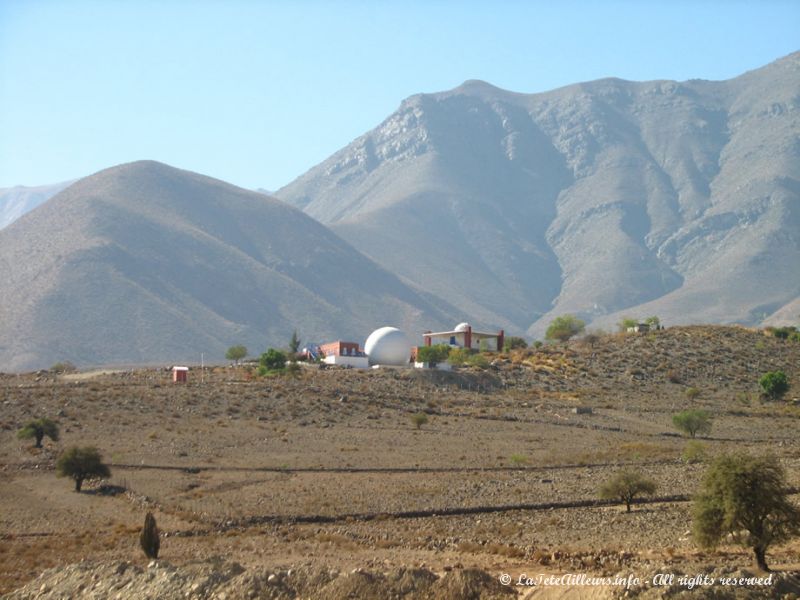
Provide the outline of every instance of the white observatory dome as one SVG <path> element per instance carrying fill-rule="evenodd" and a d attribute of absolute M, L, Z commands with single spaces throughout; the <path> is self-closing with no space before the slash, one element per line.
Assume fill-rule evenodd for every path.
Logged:
<path fill-rule="evenodd" d="M 455 326 L 455 327 L 454 331 L 459 332 L 463 332 L 467 330 L 467 329 L 471 327 L 469 323 L 467 322 L 462 322 Z"/>
<path fill-rule="evenodd" d="M 371 333 L 365 342 L 364 349 L 369 358 L 371 364 L 393 365 L 398 366 L 406 365 L 410 361 L 411 344 L 405 333 L 397 328 L 387 326 L 379 328 Z"/>

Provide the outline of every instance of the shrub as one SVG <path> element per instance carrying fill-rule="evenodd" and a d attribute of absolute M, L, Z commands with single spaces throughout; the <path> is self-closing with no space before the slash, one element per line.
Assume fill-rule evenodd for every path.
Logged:
<path fill-rule="evenodd" d="M 707 411 L 693 409 L 682 411 L 672 416 L 672 424 L 679 430 L 687 434 L 692 438 L 695 438 L 697 434 L 706 434 L 710 433 L 712 425 L 711 417 Z"/>
<path fill-rule="evenodd" d="M 652 329 L 658 329 L 660 326 L 660 320 L 658 316 L 652 316 L 647 318 L 644 322 L 649 325 Z"/>
<path fill-rule="evenodd" d="M 140 544 L 146 556 L 152 559 L 157 559 L 160 547 L 160 540 L 159 531 L 156 524 L 156 521 L 152 513 L 148 512 L 146 515 L 144 525 L 140 535 Z"/>
<path fill-rule="evenodd" d="M 455 348 L 450 351 L 447 359 L 448 363 L 454 366 L 461 366 L 465 364 L 469 359 L 472 354 L 469 349 L 465 348 Z"/>
<path fill-rule="evenodd" d="M 56 363 L 50 367 L 50 371 L 57 373 L 66 373 L 75 372 L 77 369 L 73 363 L 69 361 L 61 361 Z"/>
<path fill-rule="evenodd" d="M 411 416 L 411 420 L 414 425 L 419 430 L 422 426 L 428 422 L 428 416 L 424 413 L 416 413 Z"/>
<path fill-rule="evenodd" d="M 639 323 L 636 319 L 625 317 L 618 324 L 619 331 L 623 333 L 627 332 L 628 328 L 634 327 Z"/>
<path fill-rule="evenodd" d="M 682 453 L 681 458 L 682 461 L 688 464 L 694 464 L 704 462 L 707 457 L 706 448 L 704 444 L 695 440 L 690 440 L 686 445 Z"/>
<path fill-rule="evenodd" d="M 446 361 L 451 351 L 451 347 L 446 344 L 438 344 L 430 346 L 422 346 L 417 349 L 417 362 L 429 363 L 432 366 L 436 366 L 438 363 Z"/>
<path fill-rule="evenodd" d="M 651 495 L 656 492 L 656 485 L 654 481 L 646 478 L 639 473 L 633 471 L 625 470 L 618 473 L 610 480 L 601 486 L 599 493 L 601 499 L 618 499 L 626 504 L 626 512 L 630 512 L 632 503 L 635 497 L 642 494 Z"/>
<path fill-rule="evenodd" d="M 764 391 L 765 395 L 771 399 L 779 399 L 789 390 L 789 384 L 786 374 L 782 371 L 771 371 L 766 373 L 759 379 L 759 383 Z"/>
<path fill-rule="evenodd" d="M 792 336 L 797 333 L 797 328 L 793 326 L 786 326 L 784 327 L 767 327 L 766 330 L 767 332 L 776 338 L 781 339 L 788 339 Z"/>
<path fill-rule="evenodd" d="M 539 340 L 535 340 L 533 343 L 533 347 L 537 349 L 541 348 L 543 346 L 543 342 Z"/>
<path fill-rule="evenodd" d="M 698 388 L 694 387 L 690 387 L 686 389 L 685 393 L 688 399 L 693 400 L 699 397 L 700 395 L 700 391 Z"/>
<path fill-rule="evenodd" d="M 489 361 L 484 355 L 475 353 L 477 354 L 472 354 L 467 358 L 466 363 L 470 366 L 482 369 L 487 369 L 490 365 Z"/>
<path fill-rule="evenodd" d="M 242 359 L 246 357 L 248 352 L 246 347 L 242 345 L 237 345 L 229 348 L 227 351 L 225 356 L 227 360 L 233 361 L 237 363 Z"/>
<path fill-rule="evenodd" d="M 286 364 L 285 371 L 286 374 L 293 378 L 296 378 L 300 376 L 302 368 L 297 362 L 293 361 Z"/>
<path fill-rule="evenodd" d="M 25 426 L 18 431 L 18 439 L 35 439 L 35 448 L 42 448 L 42 441 L 45 436 L 49 437 L 53 441 L 58 441 L 59 437 L 59 429 L 56 422 L 48 418 L 40 418 L 28 422 Z"/>
<path fill-rule="evenodd" d="M 784 471 L 775 457 L 756 457 L 741 453 L 721 456 L 713 462 L 706 472 L 701 491 L 694 500 L 693 513 L 693 535 L 699 545 L 705 548 L 713 548 L 728 535 L 745 547 L 752 549 L 758 567 L 767 571 L 766 552 L 771 545 L 781 543 L 800 533 L 800 511 L 789 499 Z"/>
<path fill-rule="evenodd" d="M 512 454 L 510 458 L 510 462 L 515 466 L 522 466 L 528 464 L 529 460 L 524 454 Z"/>
<path fill-rule="evenodd" d="M 75 482 L 75 491 L 80 492 L 84 479 L 92 477 L 105 478 L 110 477 L 110 471 L 107 465 L 103 464 L 101 456 L 98 450 L 93 447 L 71 447 L 62 454 L 57 461 L 56 466 L 56 472 L 59 477 L 64 476 L 71 477 Z"/>
<path fill-rule="evenodd" d="M 585 322 L 578 318 L 572 315 L 562 315 L 553 320 L 546 331 L 545 337 L 549 340 L 555 340 L 564 342 L 577 335 L 581 334 L 585 328 Z"/>
<path fill-rule="evenodd" d="M 270 348 L 267 352 L 262 354 L 259 361 L 261 366 L 268 371 L 279 371 L 285 368 L 287 360 L 286 354 L 278 349 Z"/>
<path fill-rule="evenodd" d="M 528 347 L 528 345 L 524 338 L 515 336 L 510 336 L 504 340 L 504 350 L 524 349 Z"/>

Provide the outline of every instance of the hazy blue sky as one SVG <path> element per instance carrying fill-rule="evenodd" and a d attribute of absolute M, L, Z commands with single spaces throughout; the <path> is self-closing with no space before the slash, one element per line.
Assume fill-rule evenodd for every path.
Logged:
<path fill-rule="evenodd" d="M 800 2 L 796 0 L 638 1 L 461 2 L 428 0 L 396 2 L 290 1 L 73 1 L 0 0 L 0 187 L 49 183 L 84 176 L 114 164 L 148 158 L 217 177 L 245 187 L 277 189 L 384 119 L 409 95 L 453 88 L 467 79 L 482 79 L 515 92 L 538 92 L 575 82 L 613 76 L 629 79 L 727 79 L 800 49 Z"/>

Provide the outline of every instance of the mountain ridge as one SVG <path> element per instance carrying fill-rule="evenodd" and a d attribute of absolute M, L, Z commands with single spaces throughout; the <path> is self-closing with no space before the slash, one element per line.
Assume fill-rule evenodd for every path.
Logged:
<path fill-rule="evenodd" d="M 626 312 L 659 311 L 669 322 L 760 322 L 756 315 L 770 313 L 800 296 L 798 233 L 800 53 L 795 53 L 726 81 L 695 80 L 634 82 L 609 77 L 534 94 L 516 94 L 473 79 L 449 91 L 410 96 L 387 119 L 276 193 L 353 242 L 357 248 L 410 283 L 439 295 L 476 321 L 538 336 L 553 316 L 571 311 L 606 328 Z M 421 249 L 406 263 L 382 249 L 381 240 Z M 752 266 L 760 260 L 772 266 L 770 273 Z M 458 257 L 471 257 L 460 266 Z"/>

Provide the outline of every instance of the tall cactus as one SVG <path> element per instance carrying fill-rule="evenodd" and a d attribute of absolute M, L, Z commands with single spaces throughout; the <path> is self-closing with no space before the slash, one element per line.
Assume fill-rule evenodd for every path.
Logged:
<path fill-rule="evenodd" d="M 157 559 L 160 546 L 159 531 L 156 524 L 156 521 L 152 513 L 148 512 L 145 518 L 144 526 L 140 535 L 140 544 L 145 554 L 148 558 Z"/>

